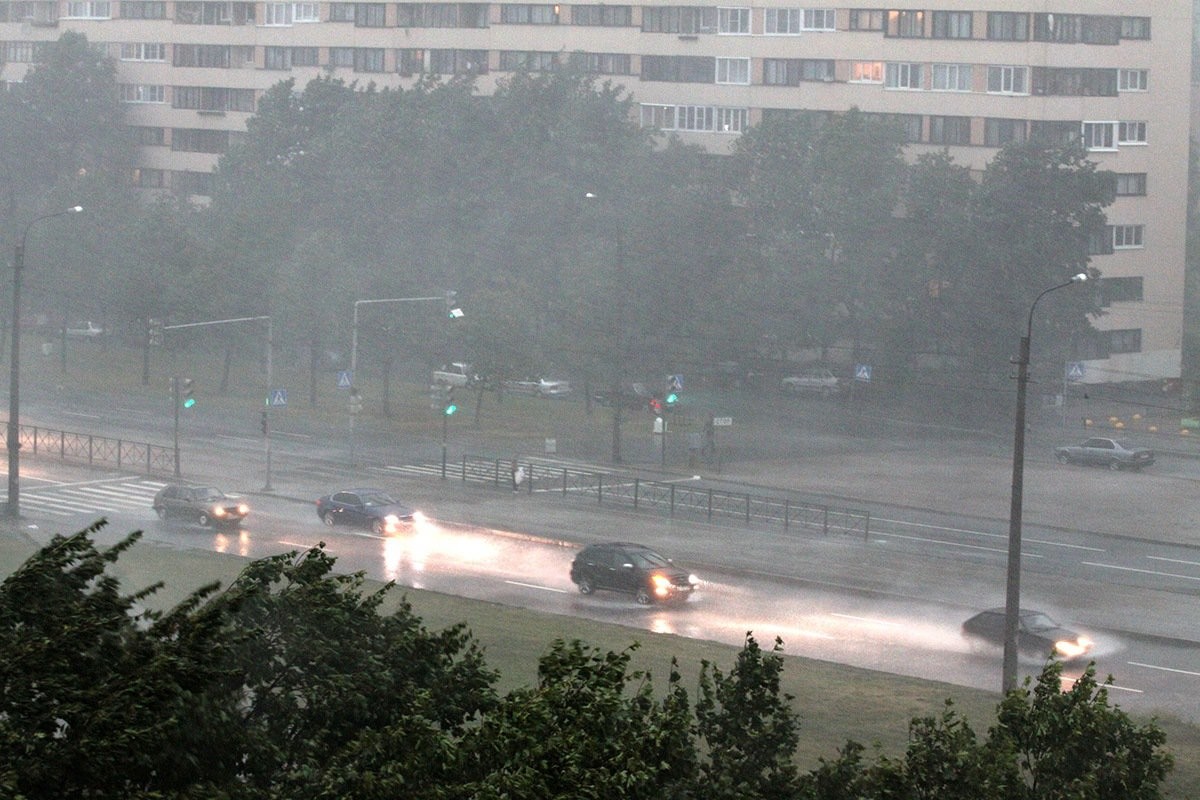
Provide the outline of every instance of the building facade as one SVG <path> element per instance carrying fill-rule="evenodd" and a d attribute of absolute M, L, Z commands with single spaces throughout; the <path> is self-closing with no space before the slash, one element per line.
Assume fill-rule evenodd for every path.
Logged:
<path fill-rule="evenodd" d="M 642 122 L 722 154 L 744 130 L 773 114 L 796 111 L 835 112 L 854 107 L 901 121 L 912 152 L 947 149 L 957 162 L 979 169 L 1007 142 L 1034 137 L 1080 139 L 1101 168 L 1115 173 L 1117 194 L 1106 233 L 1091 244 L 1106 312 L 1095 322 L 1101 333 L 1081 355 L 1082 382 L 1117 382 L 1179 377 L 1182 336 L 1189 143 L 1193 124 L 1193 41 L 1200 0 L 1151 0 L 1138 4 L 1107 0 L 896 0 L 886 5 L 857 7 L 834 3 L 788 5 L 789 0 L 724 5 L 656 1 L 638 5 L 486 2 L 257 2 L 201 0 L 0 0 L 0 79 L 19 82 L 42 46 L 68 30 L 79 31 L 117 60 L 121 95 L 142 147 L 139 166 L 131 177 L 138 187 L 204 196 L 218 157 L 242 134 L 264 90 L 290 76 L 300 85 L 321 74 L 382 86 L 407 86 L 424 74 L 476 74 L 483 93 L 515 69 L 548 70 L 570 59 L 630 90 Z"/>

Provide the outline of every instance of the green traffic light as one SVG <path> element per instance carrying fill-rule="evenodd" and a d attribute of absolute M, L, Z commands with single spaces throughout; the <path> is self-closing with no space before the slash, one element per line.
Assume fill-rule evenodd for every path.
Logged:
<path fill-rule="evenodd" d="M 447 416 L 453 415 L 457 410 L 457 405 L 453 404 L 448 404 L 445 408 L 444 414 Z"/>
<path fill-rule="evenodd" d="M 666 399 L 667 404 L 675 404 L 678 400 L 678 395 L 675 393 L 669 393 Z"/>
<path fill-rule="evenodd" d="M 189 397 L 184 401 L 183 406 L 185 408 L 190 408 L 194 406 L 196 402 L 194 398 Z"/>

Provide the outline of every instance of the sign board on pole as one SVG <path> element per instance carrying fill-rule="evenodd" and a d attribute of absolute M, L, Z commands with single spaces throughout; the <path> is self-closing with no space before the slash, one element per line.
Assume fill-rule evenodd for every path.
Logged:
<path fill-rule="evenodd" d="M 1066 369 L 1066 378 L 1071 381 L 1081 381 L 1084 377 L 1084 364 L 1081 362 L 1068 362 Z"/>
<path fill-rule="evenodd" d="M 725 427 L 732 426 L 733 418 L 731 417 L 713 417 L 713 427 Z"/>
<path fill-rule="evenodd" d="M 347 370 L 343 370 L 338 373 L 337 386 L 339 388 L 350 388 L 352 385 L 351 373 Z"/>
<path fill-rule="evenodd" d="M 272 407 L 287 407 L 287 389 L 276 389 L 271 392 L 269 399 L 269 405 Z"/>
<path fill-rule="evenodd" d="M 872 367 L 868 364 L 857 364 L 855 368 L 855 380 L 857 381 L 869 383 L 871 380 L 871 375 Z"/>

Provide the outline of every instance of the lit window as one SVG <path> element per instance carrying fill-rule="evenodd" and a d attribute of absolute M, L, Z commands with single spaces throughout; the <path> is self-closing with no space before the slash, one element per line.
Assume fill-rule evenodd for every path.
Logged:
<path fill-rule="evenodd" d="M 851 66 L 850 82 L 873 83 L 883 83 L 883 62 L 854 62 Z"/>

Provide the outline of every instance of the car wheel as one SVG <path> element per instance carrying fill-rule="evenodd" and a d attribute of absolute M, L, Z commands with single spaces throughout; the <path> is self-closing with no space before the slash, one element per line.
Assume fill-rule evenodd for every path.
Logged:
<path fill-rule="evenodd" d="M 167 511 L 165 507 L 156 507 L 155 511 L 160 520 L 165 520 L 167 517 Z"/>
<path fill-rule="evenodd" d="M 385 524 L 383 520 L 376 519 L 372 522 L 371 527 L 372 532 L 377 535 L 382 535 L 385 531 Z"/>
<path fill-rule="evenodd" d="M 332 528 L 335 523 L 335 517 L 332 511 L 326 511 L 322 516 L 322 520 L 326 526 Z"/>
<path fill-rule="evenodd" d="M 1109 462 L 1108 466 L 1111 471 L 1118 471 L 1122 468 L 1119 461 L 1114 460 Z"/>
<path fill-rule="evenodd" d="M 648 589 L 643 587 L 638 590 L 636 597 L 636 602 L 640 605 L 650 605 L 653 599 Z"/>
<path fill-rule="evenodd" d="M 1070 458 L 1065 454 L 1058 454 L 1056 457 L 1058 462 L 1061 464 L 1070 464 Z"/>
<path fill-rule="evenodd" d="M 203 527 L 209 525 L 210 519 L 207 513 L 201 512 L 199 515 L 197 520 L 199 525 Z"/>
<path fill-rule="evenodd" d="M 587 578 L 582 578 L 578 585 L 580 593 L 584 595 L 591 595 L 596 590 L 591 580 Z"/>

